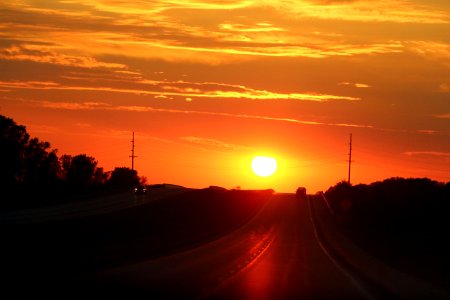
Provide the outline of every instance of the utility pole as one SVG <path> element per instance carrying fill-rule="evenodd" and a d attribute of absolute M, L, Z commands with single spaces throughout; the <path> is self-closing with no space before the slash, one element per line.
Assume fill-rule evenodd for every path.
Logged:
<path fill-rule="evenodd" d="M 348 183 L 351 184 L 351 170 L 352 154 L 352 134 L 350 134 L 349 151 L 349 157 L 348 164 L 349 162 L 348 171 Z"/>
<path fill-rule="evenodd" d="M 131 157 L 130 155 L 132 162 L 132 170 L 134 170 L 134 158 L 138 157 L 134 155 L 135 142 L 133 141 L 135 141 L 134 136 L 134 131 L 132 135 L 132 139 L 131 144 L 132 142 Z"/>

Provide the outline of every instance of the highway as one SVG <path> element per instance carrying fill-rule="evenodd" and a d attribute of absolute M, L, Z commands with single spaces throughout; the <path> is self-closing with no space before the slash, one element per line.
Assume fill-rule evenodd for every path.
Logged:
<path fill-rule="evenodd" d="M 346 270 L 327 254 L 318 238 L 311 213 L 310 200 L 297 200 L 293 194 L 275 194 L 253 219 L 237 230 L 219 239 L 191 250 L 160 258 L 132 263 L 122 266 L 102 270 L 98 272 L 69 280 L 63 290 L 77 291 L 83 294 L 87 292 L 99 295 L 143 295 L 156 299 L 375 299 L 374 295 L 364 283 Z"/>

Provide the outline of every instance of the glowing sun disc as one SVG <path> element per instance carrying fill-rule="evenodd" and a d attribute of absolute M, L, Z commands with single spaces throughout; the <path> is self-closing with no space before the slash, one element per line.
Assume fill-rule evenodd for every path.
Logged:
<path fill-rule="evenodd" d="M 277 163 L 275 159 L 271 157 L 261 156 L 258 156 L 254 157 L 251 163 L 251 167 L 253 172 L 258 176 L 262 177 L 266 177 L 270 176 L 275 173 L 275 172 L 277 168 Z"/>

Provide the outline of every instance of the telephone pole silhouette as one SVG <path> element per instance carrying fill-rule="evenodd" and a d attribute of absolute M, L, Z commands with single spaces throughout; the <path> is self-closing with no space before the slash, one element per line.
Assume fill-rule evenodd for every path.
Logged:
<path fill-rule="evenodd" d="M 349 150 L 348 171 L 348 183 L 351 184 L 351 171 L 352 155 L 352 134 L 350 134 Z"/>
<path fill-rule="evenodd" d="M 128 157 L 131 157 L 132 165 L 132 170 L 134 170 L 134 158 L 138 157 L 134 155 L 135 142 L 134 135 L 134 131 L 132 135 L 132 139 L 131 144 L 132 142 L 131 156 Z"/>

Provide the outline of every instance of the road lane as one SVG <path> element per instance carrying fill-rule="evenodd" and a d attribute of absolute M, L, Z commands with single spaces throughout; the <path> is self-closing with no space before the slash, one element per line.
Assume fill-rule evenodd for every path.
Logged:
<path fill-rule="evenodd" d="M 278 195 L 278 200 L 281 204 L 278 212 L 277 229 L 276 237 L 271 246 L 252 268 L 237 277 L 211 298 L 213 299 L 295 299 L 366 299 L 368 294 L 354 279 L 343 272 L 324 252 L 316 238 L 307 201 L 294 200 L 293 195 Z"/>
<path fill-rule="evenodd" d="M 208 299 L 291 299 L 295 298 L 314 299 L 366 299 L 367 295 L 354 280 L 343 273 L 323 251 L 316 239 L 307 201 L 296 200 L 292 194 L 276 194 L 249 223 L 231 234 L 213 242 L 189 251 L 165 257 L 101 271 L 82 278 L 76 278 L 70 284 L 76 286 L 81 291 L 97 292 L 102 295 L 123 293 L 127 295 L 131 293 L 145 294 L 153 298 L 168 299 L 181 297 L 185 299 L 199 298 Z"/>

